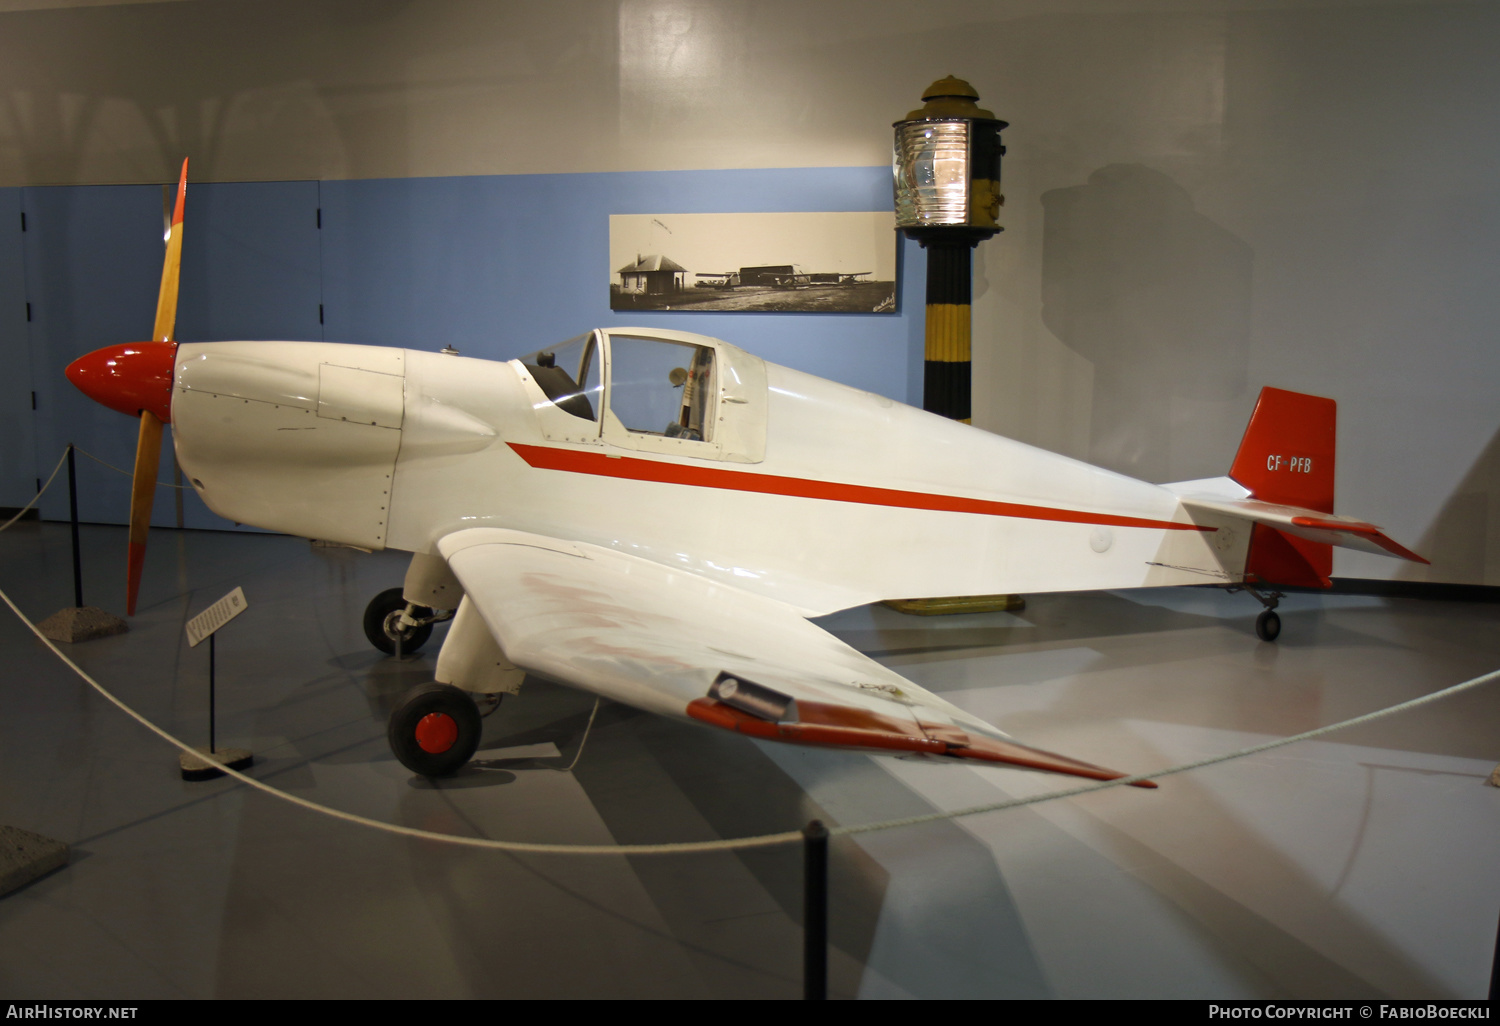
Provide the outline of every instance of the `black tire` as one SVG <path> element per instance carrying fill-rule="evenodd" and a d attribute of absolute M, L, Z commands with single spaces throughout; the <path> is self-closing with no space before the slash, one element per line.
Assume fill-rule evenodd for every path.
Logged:
<path fill-rule="evenodd" d="M 364 633 L 372 645 L 387 654 L 394 654 L 396 649 L 396 637 L 386 626 L 392 614 L 405 610 L 406 604 L 401 587 L 385 590 L 374 597 L 367 606 L 363 620 Z M 432 633 L 433 625 L 428 624 L 406 630 L 401 637 L 401 650 L 404 655 L 415 652 L 426 642 Z M 420 606 L 415 608 L 414 615 L 419 618 L 432 616 L 432 609 Z"/>
<path fill-rule="evenodd" d="M 1273 610 L 1267 609 L 1258 616 L 1256 623 L 1256 634 L 1262 640 L 1268 642 L 1275 642 L 1281 632 L 1281 621 L 1279 615 Z"/>
<path fill-rule="evenodd" d="M 451 685 L 433 682 L 416 687 L 407 693 L 392 712 L 388 722 L 388 740 L 395 757 L 408 769 L 423 776 L 441 777 L 453 774 L 470 760 L 477 749 L 482 729 L 480 714 L 474 702 L 467 693 Z"/>

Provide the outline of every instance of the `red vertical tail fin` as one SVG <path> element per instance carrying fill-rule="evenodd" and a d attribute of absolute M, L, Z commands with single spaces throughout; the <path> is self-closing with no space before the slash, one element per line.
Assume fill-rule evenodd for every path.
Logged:
<path fill-rule="evenodd" d="M 1335 400 L 1267 387 L 1262 391 L 1228 476 L 1250 491 L 1255 500 L 1328 513 L 1334 510 L 1336 430 L 1337 412 Z M 1247 579 L 1264 583 L 1326 588 L 1331 585 L 1332 546 L 1292 536 L 1260 523 L 1254 529 L 1245 567 Z"/>

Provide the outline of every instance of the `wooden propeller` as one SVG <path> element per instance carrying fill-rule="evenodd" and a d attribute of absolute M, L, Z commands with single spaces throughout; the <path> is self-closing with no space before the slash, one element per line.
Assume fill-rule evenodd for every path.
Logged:
<path fill-rule="evenodd" d="M 164 421 L 149 409 L 141 409 L 138 440 L 132 484 L 128 540 L 127 615 L 134 615 L 144 560 L 157 481 Z M 152 340 L 156 342 L 173 342 L 178 298 L 184 210 L 188 161 L 184 159 L 175 206 L 166 238 L 166 248 Z"/>

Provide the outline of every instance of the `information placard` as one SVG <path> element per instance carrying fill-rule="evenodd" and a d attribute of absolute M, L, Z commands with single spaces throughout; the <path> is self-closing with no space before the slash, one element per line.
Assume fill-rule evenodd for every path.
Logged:
<path fill-rule="evenodd" d="M 245 611 L 247 603 L 241 587 L 236 588 L 185 624 L 190 647 L 195 647 L 236 616 Z"/>

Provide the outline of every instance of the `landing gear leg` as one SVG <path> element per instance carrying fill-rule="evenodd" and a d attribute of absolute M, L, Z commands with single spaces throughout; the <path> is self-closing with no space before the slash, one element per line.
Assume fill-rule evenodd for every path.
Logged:
<path fill-rule="evenodd" d="M 453 618 L 453 610 L 438 611 L 406 602 L 401 588 L 393 588 L 382 592 L 373 598 L 367 607 L 363 619 L 363 627 L 367 638 L 374 647 L 388 654 L 410 654 L 420 648 L 431 635 L 433 624 Z"/>
<path fill-rule="evenodd" d="M 1256 622 L 1256 634 L 1262 641 L 1275 642 L 1281 632 L 1281 621 L 1276 609 L 1284 593 L 1276 591 L 1262 591 L 1248 584 L 1233 585 L 1227 589 L 1231 593 L 1242 590 L 1250 594 L 1265 607 Z"/>

